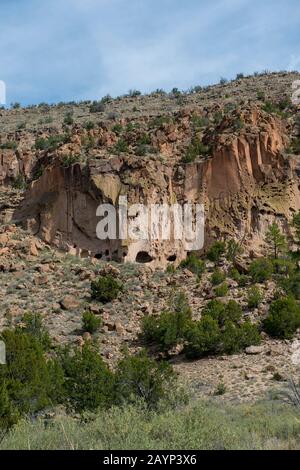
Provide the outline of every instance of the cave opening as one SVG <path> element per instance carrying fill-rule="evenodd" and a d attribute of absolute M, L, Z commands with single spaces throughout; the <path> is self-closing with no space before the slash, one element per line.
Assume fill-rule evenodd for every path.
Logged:
<path fill-rule="evenodd" d="M 153 259 L 149 254 L 149 253 L 145 251 L 141 251 L 137 253 L 136 258 L 136 262 L 139 263 L 143 263 L 143 264 L 151 262 Z"/>

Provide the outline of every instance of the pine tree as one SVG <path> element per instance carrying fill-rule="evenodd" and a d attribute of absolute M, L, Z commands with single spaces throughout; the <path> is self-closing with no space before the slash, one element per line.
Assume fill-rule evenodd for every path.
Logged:
<path fill-rule="evenodd" d="M 281 232 L 278 225 L 274 222 L 271 226 L 270 224 L 268 231 L 266 232 L 265 241 L 269 246 L 273 254 L 273 258 L 276 259 L 278 258 L 278 255 L 284 251 L 287 245 L 285 237 Z"/>

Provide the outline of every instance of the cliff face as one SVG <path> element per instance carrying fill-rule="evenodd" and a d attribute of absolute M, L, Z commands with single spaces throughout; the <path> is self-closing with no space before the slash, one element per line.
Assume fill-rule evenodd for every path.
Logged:
<path fill-rule="evenodd" d="M 296 157 L 283 155 L 288 143 L 287 131 L 280 119 L 267 115 L 255 108 L 249 110 L 242 116 L 245 128 L 234 135 L 231 130 L 232 120 L 223 120 L 218 129 L 203 138 L 213 146 L 212 156 L 183 166 L 178 162 L 166 163 L 154 157 L 147 160 L 136 157 L 113 157 L 84 168 L 78 163 L 65 168 L 57 158 L 46 168 L 42 176 L 31 184 L 20 207 L 15 214 L 15 218 L 24 222 L 26 227 L 46 241 L 74 253 L 89 254 L 95 256 L 135 261 L 139 253 L 145 253 L 145 261 L 164 266 L 170 259 L 178 262 L 186 256 L 186 247 L 180 241 L 146 241 L 132 242 L 128 240 L 97 240 L 96 227 L 100 219 L 96 215 L 97 206 L 102 203 L 117 205 L 119 195 L 127 195 L 128 204 L 142 203 L 146 205 L 177 202 L 203 203 L 205 208 L 205 247 L 214 239 L 230 236 L 242 240 L 248 249 L 259 252 L 265 230 L 268 224 L 276 218 L 285 230 L 292 213 L 300 208 L 300 198 L 297 173 L 298 165 Z"/>
<path fill-rule="evenodd" d="M 65 136 L 52 149 L 33 148 L 38 139 L 48 139 L 56 136 L 54 129 L 21 133 L 18 137 L 18 149 L 0 149 L 0 185 L 8 187 L 21 178 L 27 180 L 28 186 L 23 200 L 14 210 L 13 219 L 45 241 L 72 253 L 106 259 L 147 262 L 155 266 L 165 266 L 170 262 L 178 263 L 185 257 L 189 247 L 184 241 L 176 240 L 147 241 L 119 240 L 99 240 L 96 235 L 96 227 L 100 219 L 96 215 L 98 204 L 107 203 L 117 207 L 119 195 L 127 196 L 128 204 L 167 204 L 202 203 L 205 210 L 205 231 L 204 250 L 213 240 L 231 237 L 242 241 L 247 250 L 256 253 L 261 251 L 265 231 L 269 223 L 275 219 L 288 234 L 288 223 L 294 212 L 300 209 L 298 156 L 286 153 L 294 126 L 294 117 L 285 118 L 263 111 L 260 103 L 242 101 L 229 109 L 214 102 L 206 108 L 194 102 L 165 117 L 143 116 L 139 119 L 123 118 L 109 122 L 99 122 L 90 127 L 79 123 L 59 128 L 59 134 Z M 198 153 L 191 163 L 183 163 L 183 157 L 195 139 L 202 143 L 201 149 L 209 148 L 209 152 Z M 216 113 L 222 116 L 216 122 Z M 5 138 L 11 142 L 12 135 Z"/>

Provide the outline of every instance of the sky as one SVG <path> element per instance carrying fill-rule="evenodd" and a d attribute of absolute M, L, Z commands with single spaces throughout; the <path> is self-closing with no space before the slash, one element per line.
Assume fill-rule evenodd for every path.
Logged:
<path fill-rule="evenodd" d="M 206 85 L 218 82 L 221 77 L 234 78 L 238 72 L 248 74 L 258 71 L 300 70 L 300 0 L 73 0 L 0 0 L 0 79 L 6 83 L 7 103 L 19 102 L 23 105 L 64 101 L 98 99 L 107 94 L 114 96 L 125 94 L 131 89 L 137 89 L 146 94 L 158 88 L 168 91 L 175 87 L 184 90 L 196 85 Z"/>

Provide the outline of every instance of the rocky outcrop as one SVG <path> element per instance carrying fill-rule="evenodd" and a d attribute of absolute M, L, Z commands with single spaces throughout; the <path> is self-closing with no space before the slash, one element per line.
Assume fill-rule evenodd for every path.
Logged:
<path fill-rule="evenodd" d="M 178 159 L 163 160 L 154 156 L 141 157 L 132 155 L 106 156 L 101 159 L 91 158 L 85 168 L 78 163 L 64 168 L 59 158 L 55 158 L 38 180 L 32 182 L 21 205 L 15 213 L 15 219 L 23 222 L 27 228 L 45 241 L 76 254 L 95 256 L 99 258 L 145 262 L 164 267 L 169 261 L 178 263 L 186 256 L 187 248 L 181 240 L 99 240 L 96 235 L 96 227 L 100 219 L 96 214 L 98 205 L 108 203 L 117 207 L 119 195 L 126 195 L 129 204 L 166 204 L 203 203 L 205 210 L 205 248 L 213 239 L 231 237 L 240 239 L 250 251 L 259 252 L 267 225 L 276 218 L 286 231 L 287 221 L 300 206 L 300 198 L 298 186 L 298 163 L 296 158 L 284 153 L 289 141 L 286 125 L 280 119 L 265 113 L 257 107 L 251 107 L 240 113 L 234 113 L 223 119 L 219 126 L 206 132 L 203 138 L 213 149 L 211 157 L 198 159 L 193 163 L 182 165 Z M 180 148 L 187 117 L 183 112 L 182 121 L 175 127 L 166 126 L 164 135 L 161 130 L 159 145 L 175 145 Z M 236 120 L 242 121 L 242 128 L 235 132 L 234 127 Z M 190 119 L 194 110 L 189 110 Z M 179 142 L 176 137 L 179 128 Z M 74 145 L 79 146 L 78 138 Z M 69 144 L 70 153 L 73 144 Z"/>
<path fill-rule="evenodd" d="M 265 229 L 275 219 L 286 233 L 290 236 L 288 223 L 294 212 L 300 209 L 298 157 L 287 152 L 291 140 L 297 136 L 297 109 L 290 106 L 286 115 L 264 112 L 261 97 L 257 98 L 257 90 L 263 91 L 267 100 L 277 101 L 283 99 L 282 90 L 290 88 L 295 74 L 277 74 L 263 77 L 250 77 L 222 86 L 218 85 L 199 92 L 178 97 L 153 95 L 134 99 L 112 100 L 107 106 L 111 112 L 91 114 L 87 105 L 58 106 L 21 110 L 1 111 L 0 155 L 1 223 L 8 223 L 12 219 L 46 242 L 73 254 L 126 261 L 136 261 L 163 267 L 172 262 L 178 264 L 194 246 L 173 236 L 166 240 L 133 240 L 130 234 L 122 239 L 98 240 L 95 228 L 101 219 L 96 210 L 100 204 L 110 204 L 118 210 L 119 196 L 127 196 L 128 205 L 143 204 L 150 208 L 151 204 L 182 205 L 188 202 L 204 204 L 205 224 L 204 251 L 214 239 L 233 237 L 242 241 L 248 252 L 261 253 Z M 184 156 L 194 143 L 199 144 L 191 163 L 184 163 Z M 73 114 L 74 124 L 66 125 L 63 118 L 67 112 Z M 130 222 L 137 222 L 141 214 L 137 211 L 130 215 Z M 26 125 L 18 130 L 13 130 L 15 123 L 24 121 Z M 18 191 L 25 183 L 27 187 L 26 192 Z M 22 120 L 18 113 L 24 113 Z"/>

